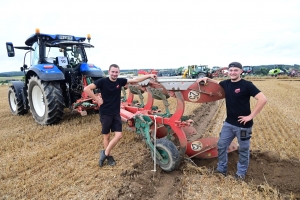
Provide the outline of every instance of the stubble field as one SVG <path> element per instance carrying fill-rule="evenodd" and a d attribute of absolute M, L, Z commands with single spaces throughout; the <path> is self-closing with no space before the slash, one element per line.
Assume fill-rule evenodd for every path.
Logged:
<path fill-rule="evenodd" d="M 71 113 L 67 110 L 61 123 L 53 126 L 41 126 L 36 123 L 30 113 L 23 116 L 13 116 L 10 112 L 7 97 L 8 86 L 0 86 L 0 115 L 1 119 L 0 142 L 0 199 L 7 199 L 242 199 L 300 199 L 300 107 L 299 101 L 300 87 L 300 79 L 253 79 L 252 82 L 268 97 L 268 103 L 260 114 L 254 119 L 253 136 L 251 140 L 251 160 L 245 182 L 238 182 L 233 179 L 238 158 L 238 152 L 229 153 L 229 176 L 224 177 L 213 174 L 217 162 L 216 158 L 206 160 L 192 159 L 197 166 L 187 161 L 182 161 L 179 169 L 169 173 L 164 173 L 158 166 L 156 172 L 152 171 L 154 167 L 148 150 L 145 145 L 135 133 L 127 130 L 125 124 L 123 128 L 123 137 L 112 152 L 117 162 L 116 167 L 105 166 L 101 168 L 98 166 L 99 152 L 102 147 L 101 125 L 97 114 L 83 117 L 76 113 Z M 216 102 L 203 104 L 197 104 L 187 103 L 185 115 L 190 115 L 195 122 L 195 127 L 204 136 L 218 136 L 223 122 L 226 116 L 224 99 Z M 174 105 L 176 100 L 169 98 L 169 104 Z M 162 107 L 162 102 L 154 101 L 157 106 Z M 252 110 L 255 105 L 255 100 L 251 99 Z M 173 112 L 175 106 L 171 106 Z"/>

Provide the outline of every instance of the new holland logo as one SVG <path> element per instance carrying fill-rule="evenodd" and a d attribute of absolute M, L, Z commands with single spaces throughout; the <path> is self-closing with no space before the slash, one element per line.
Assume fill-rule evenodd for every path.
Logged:
<path fill-rule="evenodd" d="M 201 150 L 203 146 L 201 142 L 199 141 L 194 141 L 193 143 L 192 141 L 191 148 L 193 151 L 200 151 Z"/>
<path fill-rule="evenodd" d="M 192 90 L 190 91 L 189 91 L 188 95 L 188 99 L 193 102 L 198 101 L 200 98 L 200 93 L 197 91 Z"/>

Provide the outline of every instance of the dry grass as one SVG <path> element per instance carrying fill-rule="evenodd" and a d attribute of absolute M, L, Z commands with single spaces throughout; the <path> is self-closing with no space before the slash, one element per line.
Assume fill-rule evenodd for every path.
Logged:
<path fill-rule="evenodd" d="M 60 124 L 52 126 L 41 126 L 36 124 L 30 113 L 23 116 L 11 116 L 7 100 L 7 86 L 0 86 L 0 113 L 1 121 L 0 144 L 0 199 L 102 199 L 113 198 L 116 192 L 123 185 L 123 179 L 120 175 L 123 171 L 131 170 L 134 165 L 143 163 L 144 156 L 148 153 L 144 144 L 137 138 L 135 133 L 125 130 L 121 141 L 115 148 L 113 152 L 118 163 L 114 168 L 106 166 L 100 169 L 98 165 L 99 151 L 102 147 L 101 126 L 98 115 L 90 115 L 82 118 L 79 114 L 66 113 L 63 120 Z M 300 153 L 299 148 L 300 138 L 298 130 L 300 126 L 299 103 L 297 99 L 300 92 L 300 85 L 298 81 L 284 81 L 270 79 L 266 81 L 253 81 L 265 94 L 269 100 L 265 108 L 255 119 L 251 149 L 271 150 L 279 153 L 281 158 L 294 159 L 300 159 Z M 258 186 L 248 183 L 238 183 L 230 177 L 224 179 L 213 175 L 205 169 L 195 167 L 187 163 L 182 166 L 181 194 L 184 199 L 280 199 L 278 192 L 266 184 Z M 224 100 L 219 100 L 219 109 L 216 113 L 212 122 L 207 129 L 206 135 L 217 136 L 220 131 L 222 122 L 225 118 L 225 107 Z M 201 105 L 188 103 L 185 115 L 194 115 L 193 111 Z M 174 112 L 175 99 L 170 98 L 170 111 Z M 156 106 L 162 107 L 161 102 L 155 101 Z M 252 109 L 255 101 L 251 101 Z"/>

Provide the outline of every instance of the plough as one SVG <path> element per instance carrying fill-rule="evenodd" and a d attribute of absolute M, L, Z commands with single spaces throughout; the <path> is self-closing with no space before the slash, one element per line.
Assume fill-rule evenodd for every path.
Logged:
<path fill-rule="evenodd" d="M 185 116 L 183 116 L 185 108 L 185 101 L 195 103 L 202 103 L 215 101 L 225 97 L 224 91 L 219 85 L 212 82 L 202 83 L 197 83 L 195 79 L 163 79 L 158 78 L 157 80 L 148 79 L 137 84 L 129 84 L 123 89 L 123 93 L 120 112 L 122 121 L 127 123 L 129 129 L 133 130 L 142 137 L 150 151 L 152 157 L 163 170 L 168 172 L 176 169 L 179 165 L 182 158 L 186 155 L 190 158 L 213 158 L 218 156 L 217 145 L 218 138 L 200 138 L 190 142 L 187 136 L 196 134 L 197 132 L 193 125 L 193 120 L 189 119 Z M 170 113 L 168 99 L 169 97 L 176 98 L 177 102 L 176 109 L 173 114 Z M 155 99 L 163 101 L 165 108 L 164 114 L 158 107 L 153 105 Z M 228 152 L 235 151 L 238 147 L 236 143 L 231 143 Z M 147 94 L 147 102 L 144 102 L 144 93 Z M 138 95 L 139 101 L 134 100 L 134 95 Z"/>

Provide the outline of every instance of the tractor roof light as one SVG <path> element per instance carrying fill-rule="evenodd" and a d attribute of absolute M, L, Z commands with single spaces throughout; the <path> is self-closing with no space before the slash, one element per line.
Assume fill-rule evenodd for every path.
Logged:
<path fill-rule="evenodd" d="M 35 32 L 38 36 L 40 33 L 40 32 L 39 28 L 36 28 Z"/>
<path fill-rule="evenodd" d="M 91 39 L 91 35 L 89 34 L 87 34 L 87 39 L 89 43 Z"/>

